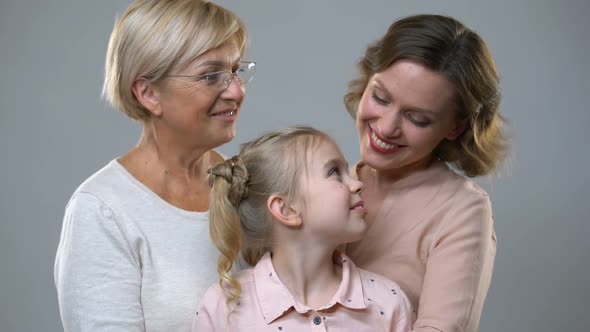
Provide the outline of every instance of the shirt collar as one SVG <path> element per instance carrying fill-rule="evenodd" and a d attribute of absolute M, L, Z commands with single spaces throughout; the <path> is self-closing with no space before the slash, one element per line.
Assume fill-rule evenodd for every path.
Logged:
<path fill-rule="evenodd" d="M 272 264 L 271 255 L 267 252 L 256 265 L 254 268 L 254 277 L 258 299 L 262 313 L 266 323 L 269 324 L 284 314 L 292 308 L 302 314 L 314 309 L 296 301 L 290 292 L 278 277 Z M 363 309 L 367 307 L 364 298 L 359 270 L 351 260 L 345 255 L 341 253 L 337 253 L 336 262 L 342 265 L 342 280 L 338 289 L 328 304 L 322 307 L 317 309 L 317 311 L 329 309 L 338 304 L 351 309 Z"/>

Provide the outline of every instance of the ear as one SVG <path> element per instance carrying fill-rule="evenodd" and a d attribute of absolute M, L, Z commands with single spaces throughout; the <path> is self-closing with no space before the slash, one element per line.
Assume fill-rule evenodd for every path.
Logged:
<path fill-rule="evenodd" d="M 145 78 L 139 78 L 133 82 L 132 89 L 133 93 L 140 104 L 154 116 L 160 116 L 162 112 L 160 105 L 159 95 L 155 89 L 154 91 L 153 85 L 148 82 Z"/>
<path fill-rule="evenodd" d="M 283 197 L 276 195 L 271 195 L 267 201 L 267 207 L 270 212 L 274 218 L 286 226 L 293 227 L 298 227 L 302 225 L 302 220 L 297 212 L 291 206 L 287 206 L 286 201 Z"/>
<path fill-rule="evenodd" d="M 455 128 L 450 131 L 445 137 L 448 140 L 452 141 L 459 137 L 465 130 L 467 127 L 468 121 L 467 119 L 463 119 L 456 122 Z"/>

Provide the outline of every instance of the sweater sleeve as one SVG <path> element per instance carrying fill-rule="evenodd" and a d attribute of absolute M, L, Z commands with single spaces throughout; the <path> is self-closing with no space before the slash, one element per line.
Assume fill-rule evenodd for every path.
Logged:
<path fill-rule="evenodd" d="M 457 196 L 452 200 L 451 208 L 445 216 L 439 231 L 428 254 L 424 280 L 419 302 L 418 314 L 413 331 L 420 332 L 434 331 L 455 332 L 468 332 L 477 331 L 484 301 L 490 285 L 496 249 L 496 238 L 494 233 L 490 202 L 488 196 L 471 192 L 470 194 Z"/>
<path fill-rule="evenodd" d="M 66 207 L 61 237 L 56 256 L 54 275 L 58 295 L 60 314 L 65 331 L 145 331 L 140 295 L 141 281 L 141 271 L 139 259 L 133 254 L 133 250 L 121 227 L 117 222 L 115 214 L 97 197 L 88 193 L 76 193 Z"/>

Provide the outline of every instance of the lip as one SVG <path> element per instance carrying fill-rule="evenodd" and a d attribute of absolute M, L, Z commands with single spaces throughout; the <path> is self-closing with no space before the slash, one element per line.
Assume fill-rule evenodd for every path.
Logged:
<path fill-rule="evenodd" d="M 229 109 L 225 109 L 216 111 L 211 113 L 210 116 L 219 119 L 227 121 L 234 121 L 237 117 L 239 113 L 238 109 L 236 108 L 231 108 Z"/>
<path fill-rule="evenodd" d="M 383 154 L 390 154 L 398 152 L 403 146 L 399 145 L 394 142 L 392 142 L 383 138 L 375 132 L 373 130 L 369 125 L 368 127 L 369 129 L 367 133 L 368 138 L 371 148 L 377 152 Z M 391 149 L 388 149 L 381 146 L 374 140 L 373 135 L 373 134 L 381 141 L 387 144 L 391 145 L 395 145 L 395 148 Z"/>
<path fill-rule="evenodd" d="M 366 208 L 364 207 L 364 203 L 361 199 L 360 201 L 356 202 L 350 209 L 358 212 L 365 213 L 367 212 Z"/>

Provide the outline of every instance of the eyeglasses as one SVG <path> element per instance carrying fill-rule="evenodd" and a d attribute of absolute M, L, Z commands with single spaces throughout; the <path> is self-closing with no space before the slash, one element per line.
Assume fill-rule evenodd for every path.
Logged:
<path fill-rule="evenodd" d="M 217 91 L 222 91 L 228 88 L 232 81 L 235 79 L 238 84 L 243 87 L 254 78 L 256 66 L 256 62 L 241 62 L 238 68 L 234 70 L 230 70 L 213 72 L 200 75 L 166 75 L 169 77 L 182 77 L 189 78 L 193 81 Z"/>

